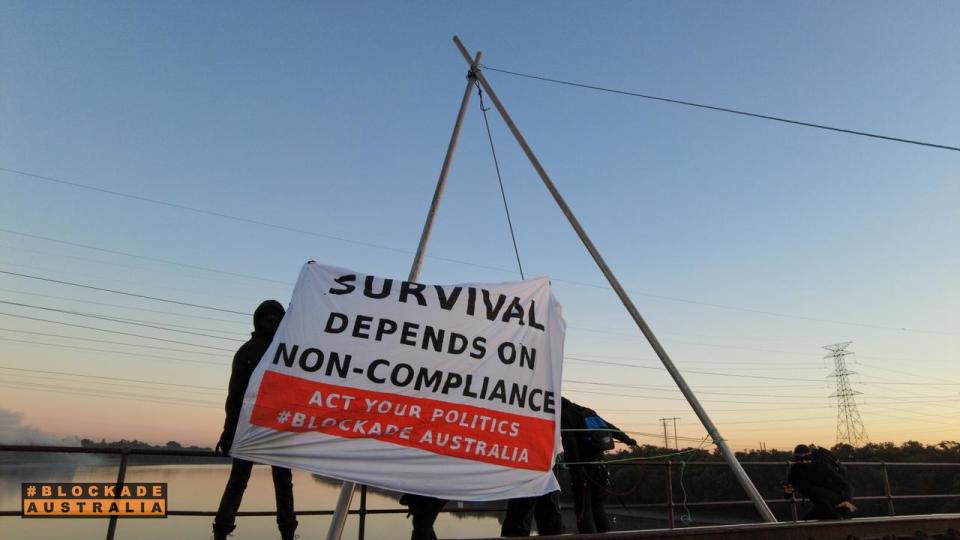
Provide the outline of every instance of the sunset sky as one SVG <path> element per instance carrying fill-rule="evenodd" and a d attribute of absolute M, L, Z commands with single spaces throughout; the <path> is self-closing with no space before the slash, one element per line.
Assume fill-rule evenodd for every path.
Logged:
<path fill-rule="evenodd" d="M 466 66 L 450 40 L 455 33 L 497 68 L 951 146 L 960 146 L 959 3 L 821 2 L 466 3 L 229 4 L 4 2 L 0 9 L 0 415 L 4 443 L 34 429 L 50 435 L 214 445 L 220 432 L 230 359 L 252 328 L 249 314 L 266 297 L 288 302 L 300 265 L 309 259 L 387 277 L 407 276 L 463 91 Z M 960 439 L 960 152 L 881 140 L 564 86 L 487 71 L 487 76 L 559 188 L 733 448 L 788 448 L 801 441 L 830 445 L 836 441 L 835 384 L 824 346 L 850 340 L 857 404 L 871 442 Z M 645 443 L 663 444 L 661 417 L 677 417 L 681 445 L 698 445 L 704 430 L 609 287 L 493 109 L 491 124 L 524 272 L 550 276 L 568 324 L 563 394 L 591 407 Z M 477 96 L 473 97 L 420 281 L 431 283 L 499 282 L 520 279 Z"/>

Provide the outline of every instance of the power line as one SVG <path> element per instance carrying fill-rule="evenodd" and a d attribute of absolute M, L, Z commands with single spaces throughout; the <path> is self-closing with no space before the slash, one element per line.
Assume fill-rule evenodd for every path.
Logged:
<path fill-rule="evenodd" d="M 21 383 L 16 384 L 0 381 L 0 387 L 9 388 L 15 390 L 52 393 L 60 395 L 76 395 L 107 399 L 177 405 L 210 408 L 217 407 L 221 404 L 213 402 L 206 402 L 194 400 L 178 400 L 158 398 L 149 398 L 139 397 L 135 394 L 100 391 L 86 391 L 74 387 Z"/>
<path fill-rule="evenodd" d="M 803 395 L 779 394 L 759 394 L 747 392 L 730 392 L 698 391 L 698 393 L 716 395 L 738 396 L 743 397 L 772 398 L 776 399 L 785 398 L 817 400 L 823 399 L 820 396 L 807 394 Z M 676 388 L 671 389 L 668 387 L 656 387 L 641 385 L 624 384 L 603 382 L 585 381 L 565 379 L 566 383 L 613 387 L 665 392 L 677 392 Z M 953 395 L 917 395 L 920 397 L 934 399 L 960 399 L 960 397 Z M 909 396 L 873 396 L 873 399 L 897 401 Z"/>
<path fill-rule="evenodd" d="M 482 69 L 530 79 L 610 93 L 675 104 L 762 119 L 807 127 L 896 142 L 952 151 L 960 151 L 960 147 L 938 144 L 850 129 L 762 114 L 664 97 L 564 80 L 490 67 L 485 65 L 481 65 Z"/>
<path fill-rule="evenodd" d="M 863 407 L 868 409 L 871 408 L 880 408 L 886 410 L 892 410 L 915 415 L 944 419 L 947 418 L 955 418 L 954 414 L 947 415 L 941 414 L 936 414 L 891 407 L 889 405 L 885 405 L 869 403 L 862 403 Z"/>
<path fill-rule="evenodd" d="M 694 341 L 689 341 L 674 339 L 669 339 L 664 341 L 669 344 L 683 345 L 723 349 L 741 350 L 755 352 L 804 357 L 810 357 L 810 352 L 791 351 L 776 349 L 770 349 L 737 345 L 733 345 Z M 567 327 L 579 331 L 606 334 L 616 336 L 620 336 L 625 339 L 640 341 L 645 341 L 645 337 L 626 333 L 587 329 L 580 327 L 571 325 Z M 911 359 L 881 357 L 862 355 L 861 358 L 878 360 L 897 361 L 908 361 Z M 764 366 L 771 365 L 777 365 L 770 362 L 762 362 Z"/>
<path fill-rule="evenodd" d="M 194 343 L 178 341 L 132 333 L 110 330 L 82 325 L 26 316 L 22 315 L 0 312 L 0 315 L 41 322 L 97 331 L 146 339 L 177 344 L 222 351 L 233 352 L 233 350 L 229 349 L 207 346 Z"/>
<path fill-rule="evenodd" d="M 150 386 L 145 384 L 89 379 L 80 380 L 67 377 L 38 375 L 19 373 L 0 373 L 0 380 L 12 384 L 42 384 L 46 383 L 75 384 L 82 385 L 83 390 L 96 391 L 129 392 L 139 396 L 150 397 L 159 397 L 163 399 L 206 398 L 221 398 L 226 392 L 222 389 L 217 391 L 191 388 L 164 387 Z M 151 394 L 152 391 L 161 391 L 162 395 Z"/>
<path fill-rule="evenodd" d="M 645 395 L 595 391 L 572 388 L 564 388 L 564 393 L 570 392 L 608 396 L 625 397 L 636 399 L 660 400 L 673 401 L 686 401 L 683 397 L 653 396 Z M 942 406 L 946 402 L 960 402 L 960 397 L 954 397 L 942 397 L 925 400 L 899 401 L 894 402 L 898 404 L 927 403 L 934 403 Z M 828 409 L 832 408 L 829 404 L 818 405 L 813 405 L 808 401 L 801 402 L 795 401 L 790 402 L 780 401 L 774 403 L 781 405 L 797 405 L 792 409 Z M 769 405 L 771 401 L 747 401 L 712 399 L 706 399 L 700 401 L 712 403 L 726 403 L 750 405 Z"/>
<path fill-rule="evenodd" d="M 92 186 L 80 183 L 3 167 L 0 167 L 1 171 L 46 181 L 130 199 L 192 212 L 255 225 L 322 238 L 409 255 L 415 253 L 408 250 L 316 232 L 312 231 L 248 218 L 156 199 Z M 488 269 L 513 273 L 513 271 L 497 267 L 462 261 L 454 259 L 427 255 L 427 258 Z"/>
<path fill-rule="evenodd" d="M 192 354 L 223 357 L 223 353 L 211 353 L 207 352 L 178 349 L 173 348 L 131 343 L 121 342 L 91 338 L 78 337 L 65 335 L 5 328 L 0 328 L 0 331 L 4 331 L 30 335 L 34 335 L 91 342 L 119 345 L 133 347 L 174 352 L 180 352 Z M 226 351 L 229 349 L 223 349 L 208 347 L 202 347 Z"/>
<path fill-rule="evenodd" d="M 122 291 L 98 287 L 37 276 L 26 274 L 0 270 L 0 274 L 10 275 L 25 278 L 71 286 L 79 287 L 87 289 L 145 299 L 196 308 L 248 316 L 253 316 L 249 313 L 236 311 L 173 300 Z"/>
<path fill-rule="evenodd" d="M 658 396 L 654 397 L 636 394 L 629 394 L 573 389 L 564 389 L 564 393 L 570 392 L 575 393 L 589 394 L 607 396 L 627 397 L 637 399 L 653 399 L 660 400 L 681 401 L 685 402 L 687 400 L 682 397 L 676 397 Z M 706 403 L 724 403 L 754 405 L 768 405 L 770 401 L 750 401 L 706 399 L 700 401 Z M 802 406 L 809 406 L 809 402 L 782 402 L 781 400 L 780 404 L 788 404 Z M 814 408 L 825 408 L 826 406 L 820 407 L 811 407 Z"/>
<path fill-rule="evenodd" d="M 250 301 L 248 296 L 237 296 L 212 290 L 209 286 L 204 286 L 201 290 L 180 287 L 163 284 L 155 280 L 148 280 L 139 273 L 135 275 L 127 271 L 124 275 L 128 279 L 115 277 L 114 275 L 106 276 L 101 273 L 89 273 L 82 271 L 77 267 L 60 263 L 53 266 L 48 266 L 32 264 L 23 264 L 19 261 L 15 262 L 0 260 L 0 265 L 7 267 L 7 271 L 28 272 L 32 275 L 50 273 L 57 275 L 74 276 L 69 279 L 87 278 L 97 280 L 109 281 L 111 288 L 115 284 L 126 284 L 140 287 L 148 285 L 157 289 L 186 293 L 189 297 L 204 296 L 217 296 L 245 302 Z"/>
<path fill-rule="evenodd" d="M 820 382 L 820 379 L 806 379 L 790 377 L 777 377 L 753 375 L 743 375 L 715 372 L 695 370 L 680 370 L 684 373 L 712 375 L 719 376 L 757 379 L 772 380 L 799 381 L 807 381 Z M 662 371 L 663 368 L 648 366 L 642 366 L 631 364 L 609 362 L 565 356 L 564 358 L 576 361 L 594 364 L 610 365 L 640 369 Z"/>
<path fill-rule="evenodd" d="M 564 382 L 569 383 L 620 388 L 630 388 L 650 391 L 669 392 L 676 392 L 679 390 L 675 387 L 657 387 L 646 385 L 638 385 L 614 383 L 565 379 Z M 698 390 L 698 394 L 756 397 L 785 398 L 814 399 L 820 399 L 820 396 L 802 395 L 778 394 L 773 395 L 769 394 L 757 394 L 741 392 L 721 392 Z"/>
<path fill-rule="evenodd" d="M 285 285 L 291 285 L 288 282 L 246 274 L 239 273 L 216 269 L 149 256 L 140 255 L 127 252 L 100 247 L 33 234 L 21 232 L 3 228 L 0 228 L 0 232 L 29 238 L 38 239 L 49 242 L 72 246 L 117 255 L 153 262 L 191 269 L 249 279 L 270 282 Z"/>
<path fill-rule="evenodd" d="M 136 326 L 184 334 L 236 342 L 243 341 L 238 339 L 184 330 L 179 330 L 172 328 L 166 328 L 159 325 L 149 324 L 144 321 L 139 321 L 132 319 L 117 318 L 87 313 L 27 304 L 0 300 L 0 304 L 15 306 L 66 314 L 131 325 Z M 227 332 L 236 335 L 243 335 L 232 332 Z"/>
<path fill-rule="evenodd" d="M 412 251 L 305 230 L 241 217 L 204 209 L 196 208 L 169 202 L 111 190 L 85 184 L 8 168 L 0 167 L 0 171 L 31 178 L 141 201 L 219 217 L 226 219 L 254 224 L 277 229 L 336 240 L 358 245 L 405 254 L 413 254 Z M 957 332 L 950 332 L 879 325 L 847 321 L 842 321 L 755 309 L 657 294 L 633 290 L 627 290 L 630 294 L 680 303 L 775 317 L 829 324 L 846 325 L 890 331 L 924 333 L 944 335 L 957 335 Z M 426 255 L 431 259 L 514 274 L 514 270 L 449 258 Z M 563 283 L 603 290 L 611 290 L 609 286 L 553 277 L 554 282 Z"/>
<path fill-rule="evenodd" d="M 26 278 L 106 292 L 140 298 L 204 309 L 249 316 L 251 314 L 221 308 L 189 303 L 158 297 L 137 294 L 118 290 L 108 289 L 70 282 L 26 274 L 0 270 L 0 274 L 6 274 Z M 682 342 L 678 343 L 708 347 L 726 348 L 764 352 L 798 355 L 803 353 L 789 351 L 783 351 L 764 349 L 757 349 L 748 347 L 694 342 Z M 579 359 L 579 361 L 595 363 L 604 363 L 612 365 L 622 365 L 628 367 L 641 367 L 632 365 L 583 359 Z"/>
<path fill-rule="evenodd" d="M 788 319 L 839 325 L 844 325 L 890 331 L 919 333 L 941 335 L 958 335 L 958 332 L 935 330 L 930 330 L 902 327 L 889 326 L 806 316 L 716 303 L 626 289 L 630 294 L 668 301 L 739 312 L 755 314 Z M 607 286 L 576 281 L 554 278 L 553 281 L 606 290 L 611 289 Z"/>
<path fill-rule="evenodd" d="M 99 379 L 112 381 L 129 382 L 174 387 L 220 391 L 224 388 L 177 383 L 171 383 L 106 376 L 101 376 L 67 372 L 42 370 L 23 368 L 19 368 L 0 366 L 0 370 L 13 371 L 28 373 L 35 373 L 47 375 L 57 375 L 75 377 L 89 379 Z"/>
<path fill-rule="evenodd" d="M 186 314 L 169 311 L 158 310 L 122 305 L 61 296 L 22 291 L 10 289 L 0 288 L 0 292 L 5 292 L 23 295 L 81 303 L 143 312 L 147 313 L 162 314 L 185 318 L 189 318 L 220 322 L 232 324 L 249 324 L 236 320 L 229 320 L 190 314 Z"/>
<path fill-rule="evenodd" d="M 8 250 L 14 250 L 52 258 L 59 262 L 67 259 L 89 264 L 101 265 L 111 268 L 117 268 L 133 270 L 142 275 L 149 273 L 175 277 L 180 280 L 188 279 L 193 280 L 213 281 L 222 282 L 222 277 L 214 275 L 202 275 L 198 273 L 189 273 L 177 268 L 171 269 L 140 264 L 131 264 L 81 256 L 69 255 L 5 244 L 0 244 L 0 246 Z M 38 266 L 30 266 L 8 261 L 0 261 L 5 265 L 36 270 L 49 270 L 75 275 L 92 276 L 89 274 L 82 274 L 77 272 Z M 258 284 L 257 287 L 266 287 L 289 290 L 290 286 L 283 286 L 276 284 Z"/>
<path fill-rule="evenodd" d="M 634 364 L 597 360 L 593 358 L 586 358 L 581 356 L 565 355 L 564 359 L 574 362 L 653 370 L 661 370 L 661 366 L 647 366 Z M 953 386 L 960 385 L 960 383 L 952 381 L 937 383 L 927 383 L 896 381 L 887 382 L 869 381 L 861 383 L 867 385 L 899 385 L 922 386 Z M 686 373 L 712 374 L 733 377 L 758 378 L 771 378 L 765 377 L 745 375 L 740 375 L 733 373 L 720 373 L 691 370 L 681 370 Z M 826 380 L 789 377 L 790 378 L 778 377 L 774 379 L 781 380 L 815 382 L 826 382 Z M 800 366 L 795 367 L 792 363 L 789 367 L 796 369 L 818 370 L 820 368 Z M 697 361 L 688 361 L 684 363 L 705 363 Z M 885 369 L 875 366 L 871 366 L 871 369 Z M 868 375 L 872 377 L 881 378 L 875 375 Z M 770 368 L 771 366 L 765 365 L 762 367 Z M 627 357 L 617 357 L 620 358 L 629 358 Z M 810 387 L 814 385 L 806 385 Z"/>
<path fill-rule="evenodd" d="M 47 347 L 63 348 L 73 351 L 85 351 L 106 353 L 145 359 L 154 359 L 216 366 L 220 368 L 231 365 L 224 362 L 219 362 L 185 359 L 140 353 L 84 347 L 73 345 L 67 345 L 44 342 L 0 337 L 0 341 L 18 343 L 37 345 Z"/>

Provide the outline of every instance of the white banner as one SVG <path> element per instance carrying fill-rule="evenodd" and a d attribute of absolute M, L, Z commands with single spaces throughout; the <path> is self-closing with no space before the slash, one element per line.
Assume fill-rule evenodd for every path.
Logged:
<path fill-rule="evenodd" d="M 551 470 L 559 450 L 560 390 L 565 324 L 547 277 L 509 283 L 438 286 L 380 278 L 311 262 L 303 265 L 288 311 L 249 382 L 231 454 L 241 459 L 310 471 L 325 476 L 397 491 L 457 500 L 481 501 L 540 495 L 560 488 Z"/>

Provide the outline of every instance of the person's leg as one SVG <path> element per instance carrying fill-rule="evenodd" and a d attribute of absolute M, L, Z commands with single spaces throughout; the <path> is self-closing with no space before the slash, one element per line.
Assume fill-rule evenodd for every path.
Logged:
<path fill-rule="evenodd" d="M 803 517 L 804 520 L 831 520 L 840 519 L 840 515 L 826 502 L 821 500 L 811 500 L 813 506 Z"/>
<path fill-rule="evenodd" d="M 574 507 L 578 532 L 582 534 L 597 532 L 593 517 L 592 508 L 590 501 L 590 491 L 588 486 L 588 482 L 584 465 L 570 466 L 570 472 L 574 502 Z"/>
<path fill-rule="evenodd" d="M 214 538 L 224 538 L 235 529 L 235 519 L 252 470 L 253 463 L 248 461 L 234 458 L 229 478 L 225 487 L 213 526 Z"/>
<path fill-rule="evenodd" d="M 590 468 L 587 488 L 590 494 L 590 501 L 593 519 L 595 524 L 596 532 L 601 533 L 607 532 L 611 529 L 606 512 L 605 507 L 607 480 L 607 471 L 604 465 L 594 465 Z"/>
<path fill-rule="evenodd" d="M 538 534 L 541 536 L 563 534 L 563 529 L 562 516 L 560 508 L 560 491 L 555 491 L 538 497 L 535 504 L 534 513 L 537 525 Z"/>
<path fill-rule="evenodd" d="M 835 493 L 831 490 L 824 488 L 808 488 L 808 493 L 804 493 L 813 505 L 813 507 L 804 517 L 804 519 L 827 520 L 832 520 L 841 519 L 841 515 L 837 512 L 836 507 L 840 502 L 840 496 Z"/>
<path fill-rule="evenodd" d="M 508 500 L 506 513 L 502 524 L 500 536 L 505 537 L 528 537 L 530 534 L 534 508 L 537 501 L 537 497 L 523 497 Z"/>
<path fill-rule="evenodd" d="M 283 540 L 292 540 L 298 525 L 295 514 L 292 479 L 292 473 L 290 469 L 273 466 L 271 469 L 273 479 L 275 494 L 277 514 L 277 524 Z"/>
<path fill-rule="evenodd" d="M 411 536 L 411 540 L 438 540 L 434 530 L 434 524 L 439 514 L 448 501 L 431 497 L 409 494 L 403 495 L 403 497 L 412 517 L 413 529 Z"/>

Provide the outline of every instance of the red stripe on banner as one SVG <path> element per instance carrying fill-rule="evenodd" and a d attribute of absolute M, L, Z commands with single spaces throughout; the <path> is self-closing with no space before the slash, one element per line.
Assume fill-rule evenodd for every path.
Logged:
<path fill-rule="evenodd" d="M 554 436 L 554 423 L 549 420 L 496 411 L 475 406 L 327 384 L 267 370 L 262 380 L 251 417 L 251 424 L 285 432 L 318 432 L 345 438 L 369 438 L 448 456 L 516 468 L 543 471 L 549 470 L 552 464 Z"/>

